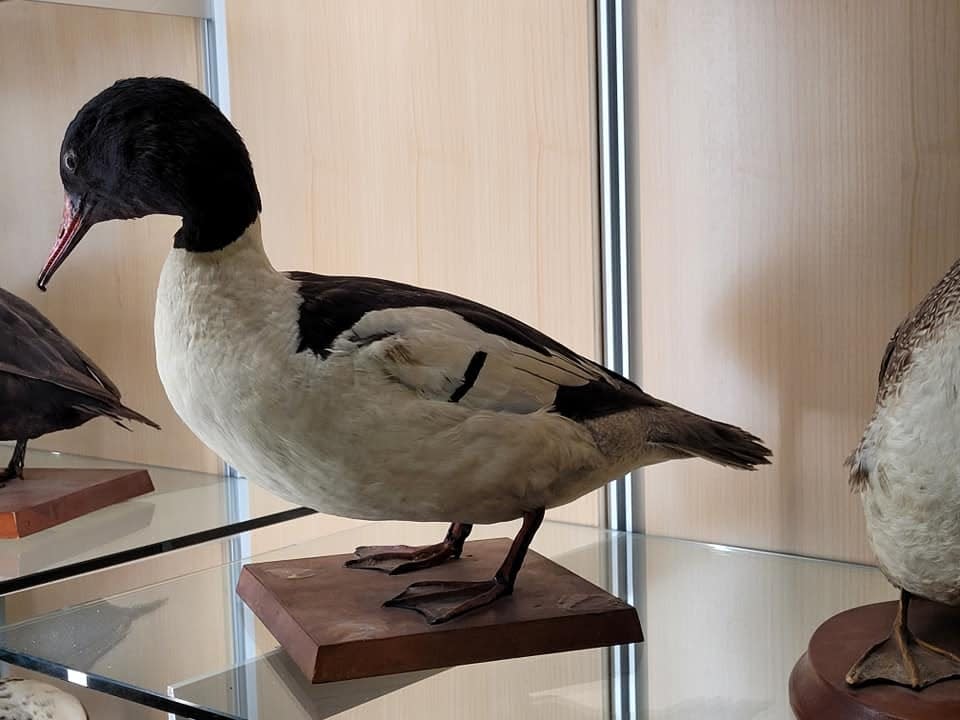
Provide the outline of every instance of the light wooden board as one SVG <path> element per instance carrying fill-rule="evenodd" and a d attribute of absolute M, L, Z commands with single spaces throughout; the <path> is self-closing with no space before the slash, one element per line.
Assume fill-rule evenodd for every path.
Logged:
<path fill-rule="evenodd" d="M 236 0 L 227 6 L 232 118 L 249 145 L 264 203 L 263 236 L 274 264 L 279 268 L 380 276 L 455 292 L 517 316 L 584 353 L 595 357 L 599 348 L 597 167 L 595 111 L 593 3 L 586 0 L 341 2 Z M 552 513 L 554 517 L 595 524 L 598 517 L 597 496 Z"/>
<path fill-rule="evenodd" d="M 775 449 L 775 467 L 751 475 L 720 470 L 696 460 L 649 469 L 645 483 L 646 528 L 651 532 L 856 560 L 871 560 L 858 501 L 849 493 L 843 461 L 859 439 L 872 408 L 878 369 L 886 341 L 899 322 L 960 253 L 960 5 L 954 2 L 747 0 L 732 3 L 641 1 L 637 13 L 637 167 L 640 301 L 636 331 L 641 342 L 644 386 L 648 391 L 711 416 L 740 424 L 762 436 Z"/>
<path fill-rule="evenodd" d="M 95 360 L 122 389 L 126 403 L 160 423 L 163 432 L 137 426 L 131 434 L 102 419 L 78 429 L 48 436 L 33 445 L 68 452 L 216 472 L 220 463 L 179 420 L 164 394 L 156 369 L 153 339 L 154 298 L 160 270 L 179 222 L 172 218 L 156 217 L 138 221 L 106 223 L 93 229 L 58 275 L 45 295 L 36 290 L 35 279 L 58 231 L 63 198 L 58 172 L 58 155 L 63 132 L 78 109 L 90 97 L 119 78 L 142 74 L 177 76 L 196 85 L 201 82 L 198 24 L 195 19 L 35 3 L 0 3 L 0 169 L 0 284 L 38 307 Z"/>

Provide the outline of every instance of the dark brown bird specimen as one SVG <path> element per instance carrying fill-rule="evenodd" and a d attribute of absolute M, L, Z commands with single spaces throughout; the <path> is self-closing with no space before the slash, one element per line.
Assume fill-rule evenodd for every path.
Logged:
<path fill-rule="evenodd" d="M 27 441 L 52 432 L 76 427 L 96 417 L 105 416 L 122 426 L 121 419 L 134 420 L 159 429 L 157 423 L 122 405 L 120 392 L 103 371 L 35 308 L 24 300 L 0 288 L 0 441 L 17 441 L 7 470 L 0 471 L 0 483 L 22 477 Z"/>

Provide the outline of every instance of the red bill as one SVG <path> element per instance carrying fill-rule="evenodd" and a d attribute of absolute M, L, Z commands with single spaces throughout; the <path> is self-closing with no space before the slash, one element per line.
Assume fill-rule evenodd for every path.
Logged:
<path fill-rule="evenodd" d="M 93 224 L 89 221 L 94 204 L 85 202 L 85 198 L 65 193 L 62 221 L 57 239 L 40 273 L 37 284 L 40 289 L 45 291 L 47 285 L 57 270 L 67 258 Z"/>

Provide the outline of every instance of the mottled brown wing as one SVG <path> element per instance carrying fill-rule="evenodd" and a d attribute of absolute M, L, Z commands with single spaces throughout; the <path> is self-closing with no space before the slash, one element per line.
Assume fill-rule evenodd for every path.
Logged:
<path fill-rule="evenodd" d="M 119 390 L 96 364 L 60 332 L 57 328 L 29 303 L 0 288 L 0 371 L 50 383 L 111 403 L 116 402 L 120 396 Z"/>
<path fill-rule="evenodd" d="M 898 385 L 911 363 L 914 350 L 941 338 L 945 328 L 950 325 L 960 313 L 960 260 L 958 260 L 900 325 L 887 345 L 880 368 L 877 398 L 881 401 Z"/>
<path fill-rule="evenodd" d="M 910 358 L 910 350 L 898 344 L 900 327 L 898 328 L 887 344 L 879 371 L 878 384 L 878 399 L 882 398 L 896 382 L 909 364 Z"/>

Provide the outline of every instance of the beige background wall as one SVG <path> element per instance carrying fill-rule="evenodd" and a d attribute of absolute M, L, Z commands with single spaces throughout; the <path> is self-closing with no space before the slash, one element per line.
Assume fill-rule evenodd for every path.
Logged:
<path fill-rule="evenodd" d="M 593 3 L 588 0 L 492 1 L 407 0 L 358 3 L 306 0 L 265 3 L 254 0 L 231 0 L 227 9 L 232 118 L 249 145 L 263 198 L 263 238 L 276 267 L 380 276 L 455 292 L 494 306 L 536 326 L 583 353 L 596 357 L 598 346 L 598 232 Z M 595 524 L 599 513 L 596 494 L 553 513 L 553 517 Z"/>
<path fill-rule="evenodd" d="M 768 440 L 776 454 L 774 467 L 751 475 L 718 470 L 703 463 L 677 463 L 648 470 L 645 485 L 647 531 L 835 557 L 870 560 L 858 501 L 848 493 L 842 461 L 857 442 L 872 408 L 878 368 L 886 342 L 901 319 L 960 253 L 960 6 L 954 2 L 857 2 L 741 0 L 721 3 L 642 0 L 637 4 L 638 130 L 636 152 L 639 246 L 635 271 L 641 285 L 638 324 L 645 389 L 708 414 L 741 424 Z"/>
<path fill-rule="evenodd" d="M 35 279 L 56 237 L 63 205 L 63 193 L 58 174 L 60 144 L 67 124 L 87 99 L 119 78 L 141 74 L 166 74 L 197 84 L 201 82 L 198 24 L 195 19 L 27 2 L 0 2 L 0 285 L 34 304 L 94 359 L 121 388 L 126 402 L 161 424 L 162 433 L 138 426 L 130 434 L 105 420 L 97 420 L 75 430 L 46 437 L 31 445 L 84 454 L 216 472 L 220 463 L 179 420 L 167 400 L 156 372 L 153 342 L 153 311 L 157 278 L 178 223 L 174 218 L 156 217 L 138 221 L 109 223 L 95 227 L 56 277 L 46 295 L 36 290 Z M 0 462 L 6 463 L 6 450 L 0 450 Z"/>

